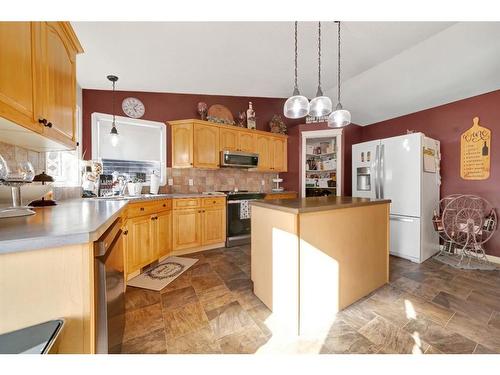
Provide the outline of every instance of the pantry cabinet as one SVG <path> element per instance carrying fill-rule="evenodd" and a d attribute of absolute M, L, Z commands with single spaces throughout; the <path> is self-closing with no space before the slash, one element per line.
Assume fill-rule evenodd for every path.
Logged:
<path fill-rule="evenodd" d="M 0 27 L 0 95 L 0 115 L 8 120 L 54 141 L 68 149 L 76 148 L 76 54 L 84 52 L 68 22 L 1 22 Z"/>
<path fill-rule="evenodd" d="M 287 136 L 256 130 L 251 130 L 244 128 L 239 128 L 229 125 L 217 124 L 199 120 L 179 120 L 168 122 L 172 130 L 172 168 L 197 168 L 212 169 L 219 168 L 220 151 L 239 151 L 259 154 L 259 170 L 273 172 L 287 172 Z"/>

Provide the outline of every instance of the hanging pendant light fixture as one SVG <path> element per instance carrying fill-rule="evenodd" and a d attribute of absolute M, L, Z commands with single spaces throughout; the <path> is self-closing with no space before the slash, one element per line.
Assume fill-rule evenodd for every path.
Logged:
<path fill-rule="evenodd" d="M 294 77 L 295 77 L 293 94 L 285 101 L 283 112 L 285 117 L 292 119 L 297 119 L 308 115 L 310 106 L 308 99 L 304 96 L 300 94 L 298 87 L 298 82 L 297 75 L 298 77 L 297 60 L 298 55 L 297 48 L 297 33 L 298 23 L 299 22 L 295 21 L 295 64 Z"/>
<path fill-rule="evenodd" d="M 331 99 L 323 94 L 321 86 L 321 21 L 318 24 L 318 87 L 315 99 L 311 99 L 310 106 L 309 116 L 319 117 L 329 115 L 332 111 L 333 105 Z"/>
<path fill-rule="evenodd" d="M 111 142 L 112 146 L 115 147 L 117 146 L 119 142 L 118 133 L 116 126 L 115 119 L 115 84 L 118 79 L 118 77 L 113 75 L 109 75 L 108 74 L 107 79 L 112 82 L 112 92 L 113 90 L 112 99 L 112 116 L 113 114 L 112 127 L 110 132 Z"/>
<path fill-rule="evenodd" d="M 341 26 L 340 21 L 337 21 L 338 29 L 338 73 L 337 77 L 338 81 L 337 89 L 338 103 L 335 110 L 329 115 L 328 122 L 328 126 L 334 128 L 343 127 L 349 125 L 351 122 L 351 115 L 349 111 L 344 109 L 343 108 L 340 100 L 341 96 L 341 33 Z"/>

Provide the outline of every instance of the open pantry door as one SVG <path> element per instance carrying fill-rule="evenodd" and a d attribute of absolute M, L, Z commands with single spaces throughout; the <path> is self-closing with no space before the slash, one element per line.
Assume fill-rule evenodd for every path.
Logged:
<path fill-rule="evenodd" d="M 301 148 L 302 148 L 300 165 L 301 183 L 301 197 L 323 196 L 332 195 L 340 196 L 342 193 L 342 129 L 329 129 L 323 130 L 302 131 L 301 136 Z"/>

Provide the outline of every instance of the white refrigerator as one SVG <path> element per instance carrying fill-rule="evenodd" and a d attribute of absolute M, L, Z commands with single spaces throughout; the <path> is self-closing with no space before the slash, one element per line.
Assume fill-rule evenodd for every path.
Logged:
<path fill-rule="evenodd" d="M 439 141 L 426 137 L 423 133 L 414 133 L 395 137 L 356 144 L 352 146 L 352 196 L 357 197 L 365 197 L 377 199 L 390 199 L 390 254 L 419 263 L 424 261 L 439 251 L 439 237 L 433 229 L 432 219 L 434 210 L 439 206 L 440 192 L 440 145 Z"/>

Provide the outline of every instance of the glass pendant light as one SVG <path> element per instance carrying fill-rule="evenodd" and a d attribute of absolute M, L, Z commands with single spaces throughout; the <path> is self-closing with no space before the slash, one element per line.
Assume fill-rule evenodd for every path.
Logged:
<path fill-rule="evenodd" d="M 298 54 L 297 49 L 297 31 L 298 23 L 299 22 L 295 21 L 295 66 L 294 75 L 295 77 L 293 94 L 285 101 L 283 112 L 285 117 L 292 119 L 297 119 L 308 115 L 309 111 L 309 103 L 308 99 L 304 96 L 300 95 L 298 88 L 297 77 L 298 76 L 297 69 L 297 58 Z"/>
<path fill-rule="evenodd" d="M 315 99 L 311 99 L 310 106 L 309 116 L 319 117 L 329 115 L 332 111 L 332 107 L 333 107 L 331 99 L 323 94 L 321 86 L 321 21 L 318 24 L 318 87 Z"/>
<path fill-rule="evenodd" d="M 113 93 L 112 100 L 112 116 L 113 114 L 112 127 L 110 133 L 111 140 L 111 144 L 114 148 L 118 145 L 119 141 L 118 132 L 116 127 L 115 118 L 115 84 L 118 79 L 118 77 L 113 75 L 109 75 L 108 74 L 107 79 L 112 82 L 112 89 Z"/>
<path fill-rule="evenodd" d="M 340 100 L 341 96 L 341 36 L 340 21 L 337 21 L 338 27 L 338 73 L 337 77 L 338 81 L 338 90 L 337 94 L 338 98 L 338 103 L 334 112 L 331 113 L 328 118 L 328 126 L 334 128 L 343 127 L 349 125 L 351 122 L 351 115 L 349 111 L 344 109 L 343 108 Z"/>

